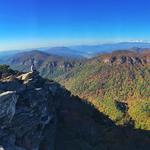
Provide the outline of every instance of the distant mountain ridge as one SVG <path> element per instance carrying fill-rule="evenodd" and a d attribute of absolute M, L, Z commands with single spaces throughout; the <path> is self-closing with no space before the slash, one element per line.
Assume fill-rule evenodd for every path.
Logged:
<path fill-rule="evenodd" d="M 34 49 L 54 55 L 63 56 L 63 57 L 65 56 L 77 58 L 85 57 L 86 58 L 90 58 L 94 57 L 99 54 L 111 53 L 112 51 L 121 50 L 126 49 L 124 50 L 131 49 L 134 51 L 138 51 L 139 52 L 144 50 L 144 49 L 146 50 L 150 48 L 150 43 L 138 42 L 123 42 L 121 43 L 110 43 L 106 44 L 92 45 L 87 45 L 69 46 L 60 46 L 50 47 L 34 48 Z M 22 52 L 18 50 L 11 51 L 0 51 L 0 60 L 4 59 L 9 57 L 9 58 L 16 54 Z M 21 51 L 29 51 L 33 50 L 32 47 L 31 49 L 26 49 Z"/>
<path fill-rule="evenodd" d="M 106 44 L 92 45 L 84 45 L 74 46 L 70 47 L 75 49 L 83 52 L 86 51 L 89 53 L 97 54 L 100 53 L 109 53 L 113 51 L 125 49 L 127 50 L 128 49 L 132 49 L 136 51 L 136 48 L 140 50 L 145 49 L 146 49 L 150 48 L 150 43 L 136 42 L 122 42 L 118 43 L 110 43 Z"/>
<path fill-rule="evenodd" d="M 80 51 L 71 49 L 72 48 L 66 47 L 54 47 L 50 48 L 46 50 L 44 50 L 44 52 L 48 52 L 47 53 L 59 56 L 71 57 L 76 58 L 84 57 L 84 53 Z"/>

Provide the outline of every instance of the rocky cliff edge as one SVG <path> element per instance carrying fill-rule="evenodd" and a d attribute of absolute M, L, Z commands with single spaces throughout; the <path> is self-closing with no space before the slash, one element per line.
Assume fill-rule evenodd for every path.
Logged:
<path fill-rule="evenodd" d="M 0 78 L 0 150 L 80 150 L 99 150 L 97 149 L 106 150 L 121 150 L 119 149 L 128 150 L 148 150 L 150 145 L 150 136 L 149 132 L 145 131 L 139 131 L 115 126 L 113 122 L 105 116 L 100 113 L 96 110 L 89 104 L 75 96 L 71 95 L 71 93 L 57 83 L 43 78 L 38 75 L 38 73 L 30 73 L 10 75 Z"/>

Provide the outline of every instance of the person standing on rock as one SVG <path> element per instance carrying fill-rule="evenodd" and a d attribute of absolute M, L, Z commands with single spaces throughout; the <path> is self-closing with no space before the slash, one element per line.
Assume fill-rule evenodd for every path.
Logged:
<path fill-rule="evenodd" d="M 34 72 L 36 72 L 36 68 L 34 63 L 34 59 L 31 59 L 31 70 L 32 74 Z"/>

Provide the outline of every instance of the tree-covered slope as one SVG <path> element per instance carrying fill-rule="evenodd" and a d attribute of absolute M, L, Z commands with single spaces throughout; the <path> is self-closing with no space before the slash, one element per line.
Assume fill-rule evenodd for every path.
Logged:
<path fill-rule="evenodd" d="M 80 64 L 81 60 L 80 58 L 74 58 L 65 56 L 63 57 L 49 54 L 41 51 L 35 50 L 31 51 L 28 51 L 19 53 L 12 57 L 6 60 L 4 63 L 10 65 L 10 67 L 16 70 L 23 71 L 23 72 L 30 71 L 31 64 L 34 62 L 35 65 L 37 70 L 38 70 L 43 77 L 53 79 L 61 75 L 63 75 L 65 74 L 74 68 L 75 66 Z"/>
<path fill-rule="evenodd" d="M 107 55 L 103 55 L 95 58 L 88 61 L 83 65 L 76 68 L 70 73 L 66 76 L 58 79 L 62 84 L 74 94 L 79 96 L 87 100 L 93 104 L 97 109 L 107 115 L 118 124 L 134 126 L 135 128 L 139 128 L 143 129 L 150 130 L 150 55 L 149 51 L 145 52 L 139 54 L 131 52 L 118 52 L 120 51 Z"/>

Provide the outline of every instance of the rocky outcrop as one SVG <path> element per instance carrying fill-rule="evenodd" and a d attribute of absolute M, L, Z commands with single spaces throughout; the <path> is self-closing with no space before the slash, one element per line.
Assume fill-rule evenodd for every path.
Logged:
<path fill-rule="evenodd" d="M 1 94 L 0 95 L 0 118 L 1 126 L 3 127 L 9 124 L 12 120 L 14 116 L 16 109 L 16 105 L 18 97 L 16 94 L 16 92 L 12 91 L 9 91 L 5 92 Z"/>
<path fill-rule="evenodd" d="M 8 76 L 4 78 L 2 79 L 4 80 L 0 80 L 1 81 L 0 84 L 0 89 L 1 93 L 3 91 L 14 91 L 14 90 L 18 92 L 23 92 L 25 90 L 25 86 L 26 85 L 22 84 L 22 80 L 19 80 L 12 75 Z"/>
<path fill-rule="evenodd" d="M 7 92 L 2 93 L 0 96 L 0 120 L 2 123 L 0 126 L 3 132 L 0 135 L 0 141 L 4 141 L 4 143 L 0 143 L 0 144 L 4 145 L 4 147 L 6 150 L 14 144 L 18 145 L 19 147 L 23 147 L 26 149 L 39 149 L 40 142 L 43 140 L 47 125 L 53 120 L 53 123 L 51 123 L 52 137 L 50 138 L 50 142 L 54 141 L 54 135 L 56 127 L 55 122 L 56 124 L 55 112 L 55 108 L 53 102 L 53 98 L 51 94 L 50 93 L 48 84 L 46 84 L 44 79 L 40 78 L 40 76 L 31 74 L 32 73 L 28 73 L 18 77 L 14 77 L 14 80 L 5 82 L 4 78 L 2 84 L 4 85 L 0 90 L 7 91 Z M 21 90 L 18 90 L 18 79 L 19 81 Z M 12 143 L 11 138 L 10 139 L 11 135 L 14 140 L 14 143 Z M 12 85 L 14 85 L 13 88 L 14 92 L 12 92 L 8 90 L 12 90 Z M 8 132 L 7 134 L 3 131 L 5 130 Z M 7 139 L 7 143 L 6 144 L 5 139 Z M 16 146 L 14 149 L 18 149 L 19 150 Z"/>
<path fill-rule="evenodd" d="M 100 59 L 103 63 L 112 64 L 118 64 L 116 65 L 120 64 L 118 65 L 122 64 L 121 65 L 125 64 L 129 66 L 136 65 L 140 66 L 141 65 L 145 65 L 149 64 L 150 60 L 149 62 L 150 58 L 150 51 L 143 52 L 139 52 L 138 54 L 138 52 L 128 51 L 117 51 L 119 52 L 115 51 L 117 52 L 113 52 L 110 54 L 99 56 L 101 57 Z"/>
<path fill-rule="evenodd" d="M 0 92 L 1 90 L 0 99 L 0 149 L 3 150 L 79 150 L 77 149 L 86 150 L 95 150 L 99 149 L 104 150 L 108 149 L 114 150 L 118 150 L 122 149 L 127 150 L 148 150 L 150 145 L 149 133 L 145 132 L 141 133 L 137 131 L 133 131 L 132 129 L 127 129 L 115 126 L 113 122 L 105 116 L 100 113 L 93 107 L 89 104 L 79 98 L 74 96 L 68 91 L 55 82 L 44 79 L 37 73 L 27 73 L 19 75 L 13 75 L 0 79 Z M 123 110 L 122 106 L 118 105 Z"/>
<path fill-rule="evenodd" d="M 123 56 L 112 56 L 109 58 L 107 58 L 103 59 L 104 64 L 105 63 L 116 64 L 120 64 L 135 65 L 146 65 L 149 61 L 148 62 L 149 59 L 148 58 L 133 56 L 134 57 L 130 56 L 125 56 L 121 55 Z"/>

